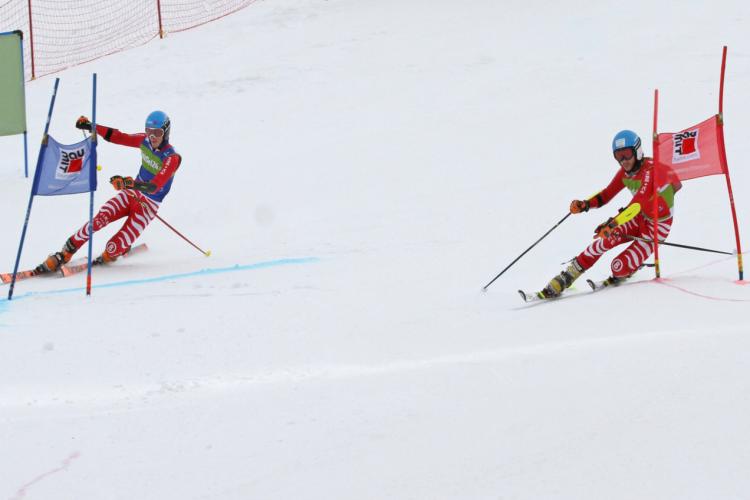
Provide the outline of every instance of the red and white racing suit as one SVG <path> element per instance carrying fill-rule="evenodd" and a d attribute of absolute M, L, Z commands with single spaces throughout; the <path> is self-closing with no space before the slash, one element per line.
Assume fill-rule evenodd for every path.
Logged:
<path fill-rule="evenodd" d="M 590 207 L 598 208 L 608 203 L 624 188 L 628 188 L 634 196 L 629 204 L 640 203 L 641 211 L 632 219 L 614 229 L 609 238 L 598 238 L 575 258 L 584 270 L 589 269 L 607 251 L 621 244 L 630 243 L 611 263 L 612 276 L 619 278 L 627 277 L 636 272 L 653 251 L 652 243 L 627 238 L 630 236 L 654 240 L 653 202 L 654 164 L 652 158 L 644 158 L 640 169 L 630 177 L 621 168 L 606 188 L 588 200 Z M 677 176 L 668 165 L 660 165 L 658 175 L 657 226 L 658 240 L 663 242 L 669 234 L 673 220 L 674 195 L 682 186 Z"/>
<path fill-rule="evenodd" d="M 93 219 L 94 232 L 98 231 L 112 222 L 123 218 L 127 218 L 122 227 L 111 237 L 106 246 L 105 252 L 109 258 L 113 259 L 127 252 L 149 223 L 155 218 L 161 202 L 170 189 L 173 177 L 181 162 L 181 158 L 166 141 L 157 149 L 152 148 L 145 133 L 133 134 L 125 134 L 114 128 L 97 125 L 97 133 L 107 141 L 126 146 L 140 148 L 142 155 L 142 165 L 136 180 L 153 183 L 156 187 L 155 192 L 145 194 L 134 189 L 123 189 L 103 205 Z M 90 237 L 88 222 L 70 237 L 76 249 L 80 248 Z"/>

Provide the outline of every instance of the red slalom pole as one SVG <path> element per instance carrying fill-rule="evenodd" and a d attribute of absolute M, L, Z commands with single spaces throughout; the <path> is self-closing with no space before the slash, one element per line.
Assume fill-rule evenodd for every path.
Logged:
<path fill-rule="evenodd" d="M 653 226 L 654 236 L 652 239 L 654 255 L 654 264 L 656 279 L 660 278 L 659 242 L 658 229 L 658 199 L 659 193 L 658 189 L 659 185 L 658 179 L 659 163 L 659 148 L 657 128 L 658 112 L 658 89 L 655 89 L 654 96 L 653 140 L 653 155 L 654 159 L 653 182 L 653 220 L 654 224 Z"/>
<path fill-rule="evenodd" d="M 724 81 L 726 64 L 727 46 L 723 46 L 723 50 L 721 70 L 719 100 L 718 131 L 719 150 L 726 180 L 734 229 L 735 233 L 739 277 L 739 281 L 742 282 L 744 277 L 741 245 L 737 218 L 733 194 L 726 157 L 723 128 L 723 97 Z"/>

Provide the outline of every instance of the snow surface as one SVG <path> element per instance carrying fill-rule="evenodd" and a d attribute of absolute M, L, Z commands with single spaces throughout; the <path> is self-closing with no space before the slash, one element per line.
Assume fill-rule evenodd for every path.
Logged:
<path fill-rule="evenodd" d="M 528 306 L 516 294 L 517 288 L 538 289 L 590 241 L 593 228 L 630 199 L 625 193 L 606 208 L 570 218 L 482 294 L 481 287 L 567 213 L 568 202 L 601 190 L 617 169 L 608 147 L 614 132 L 626 127 L 650 138 L 654 87 L 660 89 L 660 131 L 679 130 L 717 113 L 721 46 L 729 45 L 725 100 L 726 142 L 740 227 L 750 246 L 750 146 L 745 136 L 750 128 L 750 2 L 632 2 L 265 0 L 223 20 L 63 72 L 50 133 L 69 144 L 82 138 L 72 123 L 81 114 L 90 114 L 91 72 L 99 77 L 98 122 L 138 132 L 148 111 L 162 108 L 173 117 L 172 142 L 185 159 L 159 215 L 213 254 L 206 259 L 156 220 L 143 236 L 151 251 L 95 272 L 93 296 L 83 293 L 84 276 L 18 282 L 13 302 L 0 301 L 0 499 L 156 499 L 746 499 L 750 493 L 750 287 L 738 284 L 735 258 L 662 247 L 662 283 L 646 270 L 626 286 L 593 294 L 579 293 L 557 302 Z M 689 181 L 679 195 L 671 241 L 730 251 L 735 247 L 724 179 L 713 177 Z M 35 198 L 21 267 L 34 266 L 87 220 L 88 197 Z M 31 185 L 22 175 L 21 137 L 0 139 L 1 263 L 12 270 Z M 27 84 L 30 156 L 33 170 L 55 76 Z M 102 179 L 137 173 L 138 152 L 103 142 L 99 149 Z M 596 280 L 608 276 L 612 252 L 587 274 Z M 94 238 L 97 254 L 117 226 L 112 225 Z M 104 181 L 96 195 L 97 208 L 114 193 Z"/>

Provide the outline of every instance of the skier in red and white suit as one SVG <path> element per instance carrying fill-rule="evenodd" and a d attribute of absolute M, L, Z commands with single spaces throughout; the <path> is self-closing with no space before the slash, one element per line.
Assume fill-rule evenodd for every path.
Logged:
<path fill-rule="evenodd" d="M 169 143 L 170 121 L 167 115 L 161 111 L 154 111 L 146 118 L 145 133 L 127 134 L 116 129 L 97 124 L 96 129 L 98 135 L 108 141 L 117 144 L 137 148 L 141 150 L 141 166 L 136 178 L 114 175 L 109 181 L 119 193 L 103 205 L 93 220 L 93 231 L 98 231 L 115 220 L 126 218 L 125 223 L 109 240 L 103 253 L 95 260 L 98 264 L 109 263 L 128 251 L 133 243 L 156 215 L 162 201 L 169 191 L 175 174 L 181 162 L 181 157 Z M 90 239 L 89 223 L 87 222 L 66 241 L 61 251 L 52 254 L 37 268 L 37 272 L 51 272 L 70 260 L 73 254 Z M 85 117 L 80 117 L 76 122 L 76 128 L 91 131 L 92 123 Z"/>
<path fill-rule="evenodd" d="M 581 274 L 594 265 L 605 252 L 621 244 L 630 243 L 611 263 L 612 275 L 604 282 L 605 286 L 614 284 L 633 275 L 653 252 L 652 244 L 642 239 L 654 241 L 653 203 L 655 165 L 651 158 L 644 158 L 640 138 L 633 131 L 623 130 L 616 135 L 613 141 L 613 155 L 621 167 L 607 187 L 587 200 L 573 200 L 570 205 L 570 212 L 576 214 L 606 205 L 625 187 L 634 195 L 628 206 L 620 212 L 630 213 L 632 217 L 620 223 L 612 217 L 595 229 L 595 240 L 586 249 L 573 259 L 568 267 L 552 279 L 540 293 L 546 298 L 558 296 L 576 280 Z M 681 183 L 672 169 L 666 165 L 660 165 L 657 207 L 657 225 L 658 241 L 665 240 L 670 231 L 673 220 L 674 195 L 681 187 Z"/>

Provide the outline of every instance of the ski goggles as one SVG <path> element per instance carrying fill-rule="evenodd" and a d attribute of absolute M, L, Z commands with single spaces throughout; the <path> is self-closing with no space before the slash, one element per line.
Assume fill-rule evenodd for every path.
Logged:
<path fill-rule="evenodd" d="M 614 157 L 618 163 L 622 163 L 622 162 L 631 160 L 634 156 L 634 149 L 630 148 L 617 149 L 619 150 L 614 151 Z"/>
<path fill-rule="evenodd" d="M 147 137 L 151 138 L 152 137 L 158 139 L 162 139 L 164 136 L 164 130 L 160 128 L 146 128 L 145 130 Z"/>

